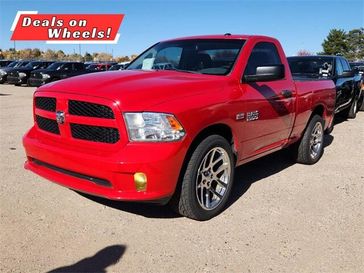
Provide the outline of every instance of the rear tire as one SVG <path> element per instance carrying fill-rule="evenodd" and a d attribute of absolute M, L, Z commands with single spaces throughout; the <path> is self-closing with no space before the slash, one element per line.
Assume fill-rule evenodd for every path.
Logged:
<path fill-rule="evenodd" d="M 230 195 L 232 187 L 234 175 L 234 157 L 232 151 L 231 146 L 227 140 L 221 136 L 217 135 L 211 135 L 204 139 L 196 148 L 193 152 L 188 162 L 182 178 L 181 187 L 180 191 L 175 194 L 170 203 L 174 209 L 180 214 L 189 218 L 201 221 L 210 219 L 218 214 L 223 210 Z"/>
<path fill-rule="evenodd" d="M 303 136 L 300 141 L 296 145 L 294 152 L 294 157 L 296 162 L 303 164 L 311 165 L 316 163 L 321 157 L 323 153 L 324 122 L 322 117 L 315 115 L 311 118 Z"/>
<path fill-rule="evenodd" d="M 344 112 L 343 112 L 346 118 L 348 118 L 352 119 L 356 118 L 356 114 L 358 110 L 358 99 L 354 99 L 354 100 L 349 108 L 344 110 Z"/>
<path fill-rule="evenodd" d="M 361 97 L 359 105 L 358 104 L 359 111 L 364 111 L 364 90 L 362 90 L 361 93 L 362 94 Z"/>

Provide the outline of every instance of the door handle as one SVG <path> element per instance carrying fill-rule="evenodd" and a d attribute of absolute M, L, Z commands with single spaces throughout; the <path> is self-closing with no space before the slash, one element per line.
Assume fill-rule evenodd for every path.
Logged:
<path fill-rule="evenodd" d="M 291 90 L 282 90 L 281 93 L 282 96 L 286 98 L 291 98 L 293 93 Z"/>

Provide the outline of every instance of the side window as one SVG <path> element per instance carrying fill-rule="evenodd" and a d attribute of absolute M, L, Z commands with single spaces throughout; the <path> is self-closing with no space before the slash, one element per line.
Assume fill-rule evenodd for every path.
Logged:
<path fill-rule="evenodd" d="M 341 76 L 343 72 L 343 67 L 341 62 L 339 58 L 336 58 L 336 63 L 335 61 L 336 65 L 336 72 L 337 76 Z"/>
<path fill-rule="evenodd" d="M 180 60 L 182 52 L 182 48 L 180 47 L 170 47 L 163 49 L 158 52 L 155 57 L 154 63 L 152 68 L 155 69 L 171 69 L 174 67 L 178 67 Z"/>
<path fill-rule="evenodd" d="M 256 68 L 260 66 L 266 66 L 273 65 L 282 64 L 281 60 L 279 56 L 278 51 L 276 47 L 273 43 L 267 42 L 261 42 L 256 44 L 252 51 L 245 69 L 244 75 L 255 75 L 256 73 Z"/>
<path fill-rule="evenodd" d="M 63 65 L 61 70 L 67 71 L 72 70 L 72 64 L 70 63 L 65 64 Z"/>
<path fill-rule="evenodd" d="M 341 60 L 344 72 L 345 71 L 350 71 L 351 69 L 349 63 L 346 61 L 348 60 L 342 59 Z"/>
<path fill-rule="evenodd" d="M 78 71 L 83 69 L 83 65 L 84 66 L 82 63 L 75 63 L 74 66 L 74 70 Z"/>

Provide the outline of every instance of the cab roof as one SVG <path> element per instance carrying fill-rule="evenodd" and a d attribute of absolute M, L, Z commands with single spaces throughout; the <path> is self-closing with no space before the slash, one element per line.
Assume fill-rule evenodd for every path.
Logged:
<path fill-rule="evenodd" d="M 186 40 L 199 39 L 203 40 L 204 39 L 218 39 L 235 40 L 239 39 L 240 40 L 245 40 L 249 39 L 254 38 L 274 39 L 276 38 L 268 37 L 270 36 L 256 35 L 250 35 L 232 34 L 219 34 L 215 35 L 208 35 L 190 36 L 184 37 L 171 39 L 165 40 L 162 42 L 171 41 Z"/>

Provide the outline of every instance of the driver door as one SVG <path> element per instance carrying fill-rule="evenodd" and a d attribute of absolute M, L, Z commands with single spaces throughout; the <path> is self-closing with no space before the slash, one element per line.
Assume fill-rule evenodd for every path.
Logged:
<path fill-rule="evenodd" d="M 246 117 L 242 126 L 242 142 L 243 150 L 242 155 L 244 159 L 260 154 L 275 148 L 280 147 L 285 144 L 290 134 L 292 128 L 294 116 L 295 95 L 295 88 L 293 80 L 289 77 L 285 76 L 284 78 L 270 81 L 258 82 L 241 83 L 240 87 L 242 91 L 242 100 L 245 105 L 246 113 Z M 248 60 L 244 73 L 244 75 L 255 75 L 257 67 L 282 64 L 283 51 L 280 55 L 275 44 L 270 42 L 258 42 L 254 47 Z"/>

